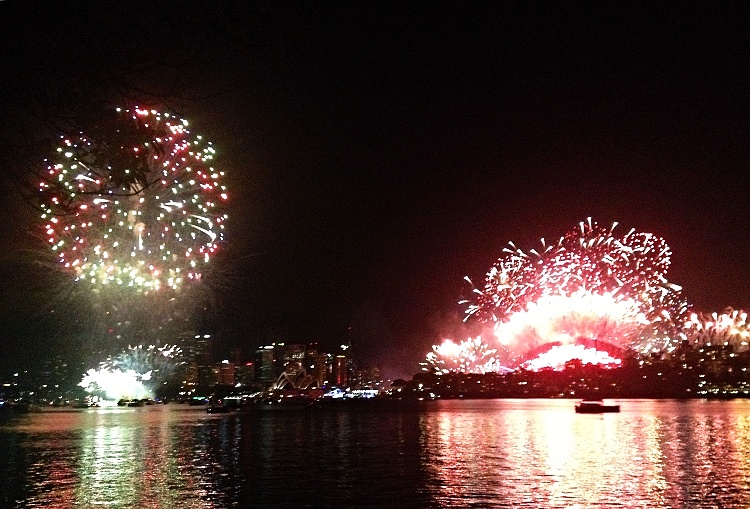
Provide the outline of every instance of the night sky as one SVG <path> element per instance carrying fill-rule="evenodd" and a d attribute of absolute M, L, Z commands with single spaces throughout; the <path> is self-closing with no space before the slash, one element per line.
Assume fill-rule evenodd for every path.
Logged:
<path fill-rule="evenodd" d="M 662 235 L 674 252 L 669 276 L 697 310 L 750 309 L 749 262 L 750 24 L 737 3 L 675 3 L 638 10 L 621 4 L 494 2 L 467 5 L 463 2 L 252 2 L 249 8 L 243 2 L 75 4 L 2 1 L 0 5 L 0 131 L 4 205 L 1 213 L 4 276 L 16 273 L 32 243 L 26 237 L 35 217 L 14 193 L 18 169 L 44 155 L 44 126 L 63 111 L 78 116 L 135 91 L 161 96 L 219 149 L 218 165 L 226 169 L 232 197 L 227 252 L 234 276 L 220 296 L 215 330 L 226 346 L 254 347 L 273 339 L 336 345 L 349 340 L 364 361 L 380 363 L 390 375 L 411 375 L 432 344 L 457 333 L 464 309 L 458 302 L 469 291 L 464 276 L 479 282 L 510 240 L 524 249 L 538 247 L 540 238 L 555 240 L 589 216 L 605 226 L 617 220 L 621 234 L 632 228 Z M 0 299 L 0 343 L 13 355 L 38 348 L 47 340 L 32 298 L 15 286 Z"/>

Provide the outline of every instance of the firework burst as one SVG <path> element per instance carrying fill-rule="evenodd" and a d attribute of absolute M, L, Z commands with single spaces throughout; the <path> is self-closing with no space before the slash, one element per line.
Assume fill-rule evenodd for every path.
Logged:
<path fill-rule="evenodd" d="M 541 248 L 525 252 L 510 243 L 499 260 L 488 272 L 482 289 L 474 289 L 474 298 L 463 302 L 467 304 L 467 319 L 473 317 L 493 324 L 495 335 L 500 343 L 508 348 L 509 358 L 500 360 L 516 365 L 523 361 L 524 355 L 545 344 L 590 346 L 598 342 L 614 345 L 618 349 L 642 352 L 670 351 L 685 337 L 680 328 L 688 307 L 680 295 L 680 288 L 666 279 L 671 253 L 664 240 L 652 234 L 633 231 L 621 236 L 614 234 L 616 224 L 607 230 L 589 219 L 551 245 L 542 240 Z M 601 363 L 611 363 L 607 357 Z"/>
<path fill-rule="evenodd" d="M 691 345 L 699 347 L 708 346 L 725 346 L 730 347 L 736 352 L 743 352 L 748 350 L 750 343 L 750 331 L 748 330 L 747 313 L 743 311 L 728 309 L 721 313 L 691 313 L 685 324 L 685 333 Z"/>
<path fill-rule="evenodd" d="M 228 194 L 222 182 L 224 173 L 212 167 L 214 148 L 200 136 L 191 136 L 187 121 L 166 113 L 137 108 L 131 110 L 118 108 L 113 116 L 96 128 L 93 136 L 83 133 L 62 137 L 54 156 L 48 160 L 38 186 L 44 235 L 59 267 L 79 281 L 101 291 L 109 287 L 127 287 L 143 293 L 167 290 L 178 291 L 188 282 L 200 280 L 204 269 L 218 249 L 223 236 L 227 215 L 221 210 Z"/>
<path fill-rule="evenodd" d="M 214 259 L 223 246 L 227 216 L 225 210 L 228 197 L 223 172 L 213 167 L 215 151 L 211 143 L 190 132 L 187 121 L 171 114 L 141 108 L 109 110 L 90 130 L 64 135 L 38 175 L 36 196 L 41 214 L 42 235 L 47 248 L 44 266 L 54 268 L 46 285 L 47 301 L 54 311 L 64 310 L 80 338 L 98 344 L 103 340 L 121 346 L 140 343 L 145 339 L 166 342 L 196 327 L 192 322 L 209 309 L 217 283 L 221 278 Z"/>
<path fill-rule="evenodd" d="M 422 370 L 438 374 L 446 374 L 451 372 L 480 373 L 497 372 L 503 370 L 496 356 L 497 350 L 491 348 L 483 342 L 481 337 L 476 337 L 457 343 L 447 339 L 440 345 L 435 345 L 422 364 Z"/>
<path fill-rule="evenodd" d="M 93 368 L 87 371 L 79 385 L 85 388 L 88 392 L 95 393 L 109 400 L 154 398 L 157 389 L 174 375 L 176 368 L 184 363 L 180 360 L 181 351 L 178 347 L 168 345 L 161 347 L 153 345 L 146 347 L 140 346 L 130 347 L 116 356 L 112 356 L 101 362 L 98 368 Z"/>

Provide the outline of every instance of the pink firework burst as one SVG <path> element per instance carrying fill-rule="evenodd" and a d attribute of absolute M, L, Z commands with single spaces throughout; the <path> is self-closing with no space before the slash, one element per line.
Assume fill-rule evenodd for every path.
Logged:
<path fill-rule="evenodd" d="M 467 319 L 473 317 L 493 324 L 495 336 L 508 351 L 508 358 L 499 360 L 514 365 L 529 361 L 527 354 L 546 344 L 561 345 L 612 345 L 616 351 L 659 352 L 672 350 L 683 337 L 680 324 L 687 311 L 687 305 L 680 295 L 680 288 L 667 280 L 666 275 L 670 262 L 671 251 L 665 241 L 656 235 L 631 230 L 623 236 L 615 234 L 616 224 L 607 229 L 589 219 L 561 237 L 556 244 L 548 244 L 542 239 L 542 247 L 525 252 L 511 243 L 487 274 L 482 289 L 474 289 L 474 299 L 468 302 Z M 579 350 L 574 348 L 566 350 L 573 354 Z"/>

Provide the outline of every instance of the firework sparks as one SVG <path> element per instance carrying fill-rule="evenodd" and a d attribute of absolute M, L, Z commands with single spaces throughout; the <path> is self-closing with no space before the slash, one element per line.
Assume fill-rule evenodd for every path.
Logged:
<path fill-rule="evenodd" d="M 168 345 L 161 347 L 153 345 L 146 347 L 140 346 L 130 347 L 125 351 L 102 362 L 98 368 L 88 370 L 79 385 L 91 393 L 97 393 L 108 400 L 153 398 L 157 388 L 174 374 L 176 369 L 180 364 L 181 350 L 177 347 Z"/>
<path fill-rule="evenodd" d="M 680 295 L 680 288 L 666 279 L 671 253 L 665 241 L 652 234 L 631 230 L 623 236 L 614 235 L 616 224 L 606 230 L 589 219 L 565 235 L 556 244 L 547 244 L 543 239 L 541 249 L 524 252 L 512 243 L 504 250 L 504 254 L 486 275 L 484 288 L 474 290 L 474 300 L 468 301 L 467 318 L 474 317 L 494 324 L 494 332 L 500 344 L 507 347 L 509 358 L 499 360 L 516 365 L 523 361 L 524 355 L 542 345 L 551 343 L 563 346 L 590 346 L 592 342 L 612 345 L 618 349 L 641 352 L 670 351 L 685 337 L 681 327 L 688 306 Z M 555 364 L 560 360 L 560 353 L 565 351 L 572 355 L 584 355 L 586 348 L 570 348 L 555 351 Z M 603 357 L 599 363 L 612 364 L 608 358 Z"/>
<path fill-rule="evenodd" d="M 498 340 L 513 356 L 505 361 L 514 365 L 519 363 L 527 352 L 536 350 L 550 343 L 565 345 L 588 344 L 600 342 L 625 350 L 637 339 L 640 331 L 647 322 L 634 300 L 616 296 L 608 292 L 602 295 L 595 294 L 587 291 L 580 290 L 571 295 L 549 295 L 527 305 L 525 309 L 512 314 L 503 322 L 497 322 L 494 327 L 494 333 Z"/>
<path fill-rule="evenodd" d="M 48 160 L 39 185 L 44 235 L 58 265 L 79 281 L 86 281 L 97 290 L 110 286 L 133 288 L 144 293 L 168 288 L 175 291 L 191 281 L 197 281 L 222 240 L 227 216 L 221 209 L 228 196 L 223 183 L 224 173 L 211 167 L 215 149 L 200 136 L 191 136 L 187 121 L 166 113 L 136 108 L 117 110 L 111 125 L 106 123 L 91 137 L 83 133 L 63 138 L 54 156 Z"/>
<path fill-rule="evenodd" d="M 685 324 L 686 335 L 693 346 L 731 346 L 736 353 L 748 350 L 749 345 L 750 331 L 748 330 L 747 313 L 743 311 L 728 309 L 721 313 L 692 313 Z"/>
<path fill-rule="evenodd" d="M 480 373 L 497 372 L 503 370 L 496 357 L 497 351 L 489 348 L 487 344 L 482 341 L 481 337 L 467 339 L 460 343 L 456 343 L 451 340 L 446 340 L 440 345 L 435 345 L 422 364 L 422 370 L 442 374 L 453 372 Z"/>
<path fill-rule="evenodd" d="M 150 377 L 150 373 L 140 374 L 131 370 L 110 369 L 100 368 L 87 371 L 79 385 L 84 388 L 87 392 L 98 395 L 109 401 L 152 398 L 154 395 L 151 389 L 146 386 Z"/>

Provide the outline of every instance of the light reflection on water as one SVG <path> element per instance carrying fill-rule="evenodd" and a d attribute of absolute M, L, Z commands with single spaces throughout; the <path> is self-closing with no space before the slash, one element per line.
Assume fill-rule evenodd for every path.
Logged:
<path fill-rule="evenodd" d="M 442 411 L 425 420 L 425 464 L 432 473 L 438 506 L 452 506 L 458 502 L 470 505 L 506 507 L 750 507 L 750 402 L 662 401 L 624 401 L 621 414 L 579 415 L 572 412 L 570 402 L 560 400 L 500 401 L 441 402 Z"/>
<path fill-rule="evenodd" d="M 16 501 L 19 507 L 134 507 L 152 508 L 191 507 L 227 507 L 235 489 L 221 481 L 227 476 L 225 470 L 237 463 L 239 435 L 229 428 L 234 421 L 209 419 L 201 413 L 174 411 L 169 407 L 158 406 L 140 409 L 105 408 L 80 411 L 52 411 L 28 415 L 12 423 L 13 441 L 17 441 L 20 450 L 17 459 L 6 467 L 17 482 L 0 490 L 0 504 Z"/>
<path fill-rule="evenodd" d="M 423 403 L 410 408 L 361 407 L 294 412 L 210 415 L 198 408 L 175 405 L 28 414 L 0 423 L 0 507 L 215 508 L 228 507 L 704 507 L 731 508 L 750 507 L 750 401 L 623 401 L 621 414 L 575 415 L 572 400 L 476 400 Z"/>

